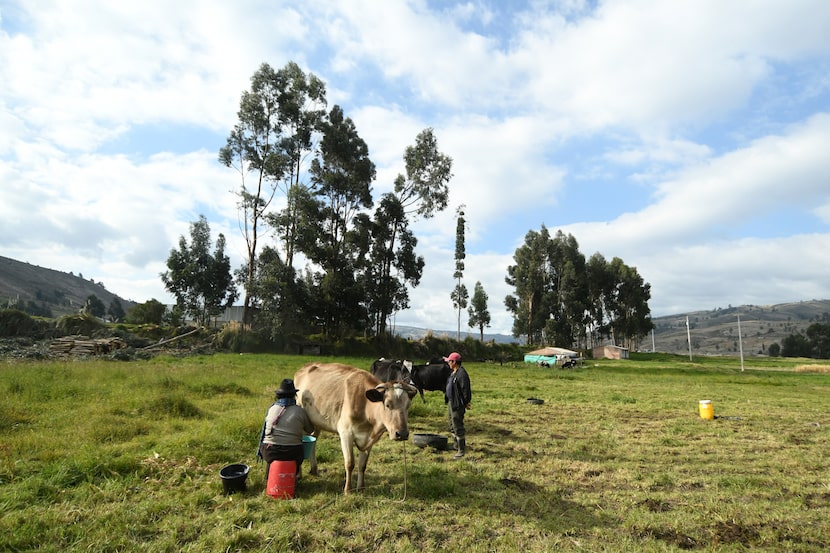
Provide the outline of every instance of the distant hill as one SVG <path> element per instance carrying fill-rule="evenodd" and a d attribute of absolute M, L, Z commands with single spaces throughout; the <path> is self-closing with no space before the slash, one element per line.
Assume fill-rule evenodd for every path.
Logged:
<path fill-rule="evenodd" d="M 689 354 L 689 342 L 687 336 L 691 335 L 692 355 L 740 355 L 741 345 L 745 356 L 766 355 L 770 344 L 775 343 L 781 344 L 783 339 L 798 332 L 804 333 L 807 327 L 816 322 L 830 322 L 830 300 L 812 300 L 761 306 L 747 305 L 694 312 L 655 318 L 654 349 L 659 352 Z M 642 340 L 641 349 L 646 350 L 652 349 L 651 335 Z M 688 334 L 686 327 L 686 316 L 689 322 Z M 740 340 L 738 325 L 740 316 Z"/>
<path fill-rule="evenodd" d="M 41 307 L 47 307 L 55 317 L 77 313 L 83 306 L 90 295 L 96 295 L 107 308 L 114 298 L 118 298 L 125 312 L 136 303 L 121 298 L 107 290 L 102 283 L 96 283 L 92 279 L 86 280 L 83 276 L 54 270 L 0 256 L 0 308 L 5 308 L 11 303 L 21 302 L 25 304 L 31 301 Z"/>
<path fill-rule="evenodd" d="M 393 334 L 413 340 L 419 340 L 430 334 L 437 337 L 443 337 L 455 339 L 457 335 L 456 330 L 436 330 L 426 329 L 408 326 L 396 325 L 392 330 Z M 497 334 L 489 334 L 485 332 L 484 337 L 485 342 L 493 341 L 499 344 L 522 343 L 519 339 L 515 338 L 511 335 Z M 480 338 L 479 331 L 474 331 L 462 330 L 461 335 L 461 340 L 465 340 L 468 336 L 476 340 Z"/>

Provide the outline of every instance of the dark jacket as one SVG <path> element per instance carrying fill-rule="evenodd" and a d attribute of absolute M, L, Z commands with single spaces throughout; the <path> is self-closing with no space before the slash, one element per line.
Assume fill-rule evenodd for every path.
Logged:
<path fill-rule="evenodd" d="M 463 366 L 459 366 L 457 370 L 450 375 L 445 393 L 445 403 L 450 403 L 453 410 L 459 410 L 466 407 L 471 401 L 471 389 L 470 380 L 468 374 Z"/>

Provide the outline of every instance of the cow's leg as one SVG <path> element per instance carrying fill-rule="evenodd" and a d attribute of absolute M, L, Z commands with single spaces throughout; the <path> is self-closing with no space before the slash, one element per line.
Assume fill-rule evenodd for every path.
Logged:
<path fill-rule="evenodd" d="M 351 486 L 354 467 L 355 462 L 354 457 L 353 448 L 351 440 L 350 433 L 345 432 L 341 432 L 340 437 L 342 454 L 343 454 L 345 470 L 345 479 L 344 494 L 349 494 Z"/>
<path fill-rule="evenodd" d="M 370 451 L 370 447 L 365 450 L 359 451 L 358 462 L 357 487 L 358 492 L 364 490 L 364 478 Z"/>

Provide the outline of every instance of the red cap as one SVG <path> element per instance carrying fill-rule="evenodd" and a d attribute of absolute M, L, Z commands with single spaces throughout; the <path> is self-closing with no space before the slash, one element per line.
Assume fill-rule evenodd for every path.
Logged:
<path fill-rule="evenodd" d="M 453 352 L 443 359 L 447 362 L 451 360 L 456 362 L 460 362 L 461 358 L 460 354 L 456 352 Z"/>

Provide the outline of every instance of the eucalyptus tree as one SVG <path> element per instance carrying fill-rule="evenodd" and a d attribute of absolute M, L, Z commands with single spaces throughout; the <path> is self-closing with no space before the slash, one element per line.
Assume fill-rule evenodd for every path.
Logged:
<path fill-rule="evenodd" d="M 463 274 L 465 267 L 464 261 L 466 257 L 465 246 L 465 229 L 466 223 L 463 203 L 457 210 L 456 238 L 455 245 L 455 269 L 452 277 L 457 281 L 451 294 L 451 298 L 453 305 L 457 313 L 457 339 L 460 340 L 461 315 L 462 310 L 466 308 L 468 304 L 469 294 L 467 288 L 462 282 Z"/>
<path fill-rule="evenodd" d="M 254 281 L 260 231 L 272 202 L 279 190 L 285 200 L 287 216 L 277 221 L 279 237 L 283 240 L 286 264 L 292 266 L 296 228 L 290 217 L 295 212 L 301 186 L 302 161 L 313 148 L 314 133 L 325 110 L 325 84 L 312 73 L 306 76 L 296 63 L 290 62 L 278 72 L 264 62 L 251 78 L 251 90 L 242 92 L 237 122 L 219 153 L 219 161 L 227 167 L 235 169 L 240 175 L 240 187 L 236 192 L 241 231 L 246 241 L 247 256 L 241 279 L 245 289 L 243 315 L 244 321 L 249 322 L 249 308 L 255 300 L 251 293 Z"/>
<path fill-rule="evenodd" d="M 299 278 L 294 268 L 286 266 L 278 251 L 270 246 L 265 246 L 257 259 L 257 277 L 253 285 L 252 292 L 261 299 L 260 308 L 253 319 L 253 323 L 259 332 L 278 343 L 285 336 L 295 334 L 300 335 L 318 332 L 323 322 L 313 316 L 314 311 L 311 307 L 312 295 L 308 287 L 308 279 Z"/>
<path fill-rule="evenodd" d="M 125 312 L 122 305 L 120 301 L 117 297 L 113 297 L 111 301 L 107 310 L 107 314 L 112 322 L 121 322 L 125 316 Z"/>
<path fill-rule="evenodd" d="M 614 298 L 615 278 L 605 257 L 597 251 L 589 259 L 586 265 L 586 281 L 588 285 L 588 316 L 589 322 L 588 333 L 590 340 L 589 347 L 601 344 L 604 339 L 611 336 L 611 313 L 614 308 L 612 304 Z"/>
<path fill-rule="evenodd" d="M 650 297 L 650 285 L 644 282 L 636 269 L 626 265 L 618 257 L 608 264 L 599 252 L 586 262 L 575 238 L 558 231 L 553 239 L 543 224 L 541 232 L 529 231 L 524 243 L 514 254 L 515 265 L 509 266 L 506 282 L 515 288 L 515 292 L 505 298 L 505 304 L 514 317 L 513 336 L 527 335 L 528 344 L 554 344 L 566 347 L 588 346 L 587 333 L 595 343 L 608 336 L 617 344 L 631 347 L 651 330 L 652 326 L 648 304 Z"/>
<path fill-rule="evenodd" d="M 315 275 L 317 314 L 323 318 L 324 333 L 340 336 L 348 329 L 362 330 L 366 323 L 366 315 L 361 310 L 363 295 L 356 276 L 365 263 L 366 239 L 363 227 L 356 224 L 365 220 L 356 218 L 361 212 L 372 207 L 371 185 L 376 173 L 375 165 L 369 158 L 368 146 L 359 136 L 352 119 L 345 117 L 340 106 L 334 106 L 324 124 L 319 156 L 312 161 L 310 170 L 311 182 L 309 200 L 298 205 L 298 248 L 322 270 Z"/>
<path fill-rule="evenodd" d="M 365 265 L 362 276 L 365 288 L 365 301 L 370 325 L 374 334 L 379 336 L 385 334 L 387 321 L 392 313 L 409 308 L 409 298 L 406 285 L 415 287 L 419 284 L 425 263 L 423 257 L 415 254 L 417 239 L 408 227 L 408 221 L 401 204 L 393 194 L 386 193 L 382 196 L 371 221 L 365 220 L 370 242 L 369 258 L 370 262 Z"/>
<path fill-rule="evenodd" d="M 585 259 L 579 248 L 577 241 L 571 234 L 565 235 L 560 229 L 551 240 L 548 247 L 548 297 L 545 303 L 550 311 L 550 315 L 546 323 L 545 336 L 547 342 L 569 347 L 583 343 L 587 323 L 588 299 L 588 289 L 586 279 Z"/>
<path fill-rule="evenodd" d="M 628 266 L 620 258 L 614 257 L 610 264 L 610 271 L 614 278 L 615 285 L 611 305 L 611 327 L 614 343 L 634 350 L 639 340 L 654 328 L 650 315 L 650 310 L 648 303 L 650 296 L 650 284 L 646 283 L 635 267 Z"/>
<path fill-rule="evenodd" d="M 371 257 L 373 266 L 366 268 L 370 275 L 366 280 L 376 285 L 367 290 L 370 318 L 378 335 L 385 334 L 387 322 L 393 313 L 409 307 L 408 285 L 414 287 L 418 285 L 424 266 L 423 258 L 415 254 L 417 240 L 408 225 L 420 218 L 428 219 L 448 207 L 448 183 L 452 177 L 452 158 L 440 152 L 432 128 L 427 128 L 418 134 L 414 145 L 407 147 L 404 153 L 405 175 L 399 174 L 395 181 L 393 191 L 382 196 L 376 210 L 371 231 L 372 242 Z"/>
<path fill-rule="evenodd" d="M 514 288 L 514 293 L 505 297 L 504 303 L 507 310 L 513 314 L 513 325 L 512 332 L 514 337 L 525 336 L 528 345 L 540 344 L 543 340 L 545 326 L 549 313 L 545 304 L 549 284 L 547 251 L 550 238 L 547 228 L 543 225 L 540 231 L 527 231 L 524 244 L 516 250 L 513 257 L 515 264 L 508 266 L 505 282 Z"/>
<path fill-rule="evenodd" d="M 95 317 L 103 318 L 106 313 L 106 307 L 102 300 L 93 293 L 86 298 L 83 311 Z"/>
<path fill-rule="evenodd" d="M 476 281 L 473 294 L 468 311 L 469 316 L 468 325 L 470 327 L 478 328 L 480 333 L 480 339 L 483 343 L 484 328 L 489 327 L 491 320 L 491 316 L 488 309 L 488 300 L 489 298 L 480 281 Z"/>
<path fill-rule="evenodd" d="M 225 236 L 220 233 L 216 241 L 214 252 L 210 254 L 210 227 L 204 215 L 200 215 L 199 220 L 190 224 L 191 241 L 189 245 L 184 235 L 180 237 L 178 250 L 172 249 L 167 261 L 168 270 L 160 275 L 166 289 L 176 297 L 177 306 L 201 325 L 206 325 L 211 317 L 218 315 L 236 299 L 237 294 L 231 273 L 230 261 L 225 252 Z"/>

